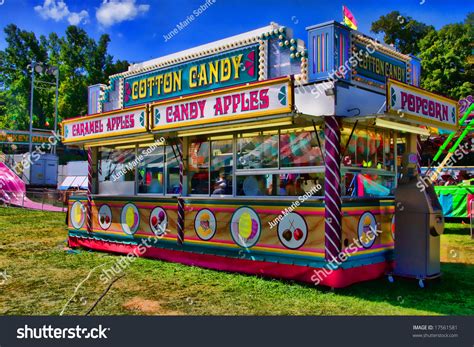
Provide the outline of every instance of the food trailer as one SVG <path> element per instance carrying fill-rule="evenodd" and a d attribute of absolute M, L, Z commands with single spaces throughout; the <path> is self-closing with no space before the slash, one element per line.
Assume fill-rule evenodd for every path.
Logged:
<path fill-rule="evenodd" d="M 420 61 L 336 22 L 332 21 L 307 28 L 307 42 L 293 37 L 291 29 L 274 23 L 262 28 L 132 66 L 125 72 L 111 76 L 109 86 L 97 85 L 90 89 L 94 101 L 90 115 L 65 120 L 62 124 L 64 143 L 84 146 L 88 150 L 89 170 L 89 195 L 69 199 L 69 246 L 158 259 L 213 269 L 340 287 L 380 277 L 393 267 L 395 191 L 403 153 L 418 151 L 420 136 L 428 135 L 427 126 L 455 131 L 458 122 L 456 102 L 420 89 Z"/>

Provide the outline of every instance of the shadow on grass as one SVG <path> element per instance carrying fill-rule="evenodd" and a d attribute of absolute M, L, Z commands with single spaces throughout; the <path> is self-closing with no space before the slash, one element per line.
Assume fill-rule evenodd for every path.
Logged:
<path fill-rule="evenodd" d="M 470 235 L 470 223 L 469 219 L 453 218 L 446 218 L 445 221 L 445 228 L 444 233 L 447 234 Z"/>
<path fill-rule="evenodd" d="M 386 277 L 373 281 L 356 284 L 350 287 L 336 290 L 336 293 L 340 295 L 351 296 L 374 302 L 383 302 L 402 307 L 432 312 L 433 314 L 450 315 L 474 315 L 474 295 L 472 291 L 474 287 L 474 265 L 469 264 L 451 263 L 441 263 L 442 278 L 426 282 L 425 288 L 419 288 L 417 280 L 400 278 L 396 277 L 394 283 L 390 283 Z"/>

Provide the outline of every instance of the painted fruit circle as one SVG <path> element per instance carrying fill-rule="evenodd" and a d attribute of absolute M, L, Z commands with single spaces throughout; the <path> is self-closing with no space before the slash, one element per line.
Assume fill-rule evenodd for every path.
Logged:
<path fill-rule="evenodd" d="M 282 244 L 286 247 L 290 249 L 296 249 L 301 247 L 305 242 L 307 238 L 307 226 L 305 221 L 303 217 L 297 213 L 293 212 L 284 216 L 278 225 L 278 236 Z"/>
<path fill-rule="evenodd" d="M 235 243 L 242 247 L 247 248 L 254 246 L 257 242 L 260 236 L 261 230 L 261 225 L 260 220 L 258 216 L 254 210 L 248 207 L 241 207 L 236 210 L 232 216 L 231 221 L 231 235 Z"/>
<path fill-rule="evenodd" d="M 122 229 L 126 234 L 133 235 L 137 230 L 139 225 L 140 219 L 137 207 L 133 204 L 131 203 L 127 203 L 123 208 L 121 214 L 121 223 Z"/>
<path fill-rule="evenodd" d="M 111 208 L 107 205 L 105 204 L 100 207 L 98 215 L 99 224 L 103 230 L 107 230 L 111 225 L 112 219 L 112 213 Z"/>
<path fill-rule="evenodd" d="M 370 248 L 374 243 L 376 238 L 377 224 L 375 217 L 372 213 L 368 212 L 364 212 L 361 216 L 359 220 L 358 227 L 358 237 L 360 242 L 364 248 Z"/>
<path fill-rule="evenodd" d="M 195 232 L 199 238 L 206 241 L 212 239 L 216 232 L 216 219 L 214 215 L 210 210 L 206 209 L 201 209 L 196 215 L 194 223 Z"/>
<path fill-rule="evenodd" d="M 150 225 L 151 229 L 156 236 L 162 236 L 166 233 L 167 225 L 168 221 L 166 212 L 163 208 L 159 207 L 155 207 L 152 211 L 150 215 Z"/>
<path fill-rule="evenodd" d="M 77 201 L 72 205 L 70 218 L 72 224 L 75 229 L 79 229 L 82 228 L 85 222 L 86 212 L 86 208 L 81 202 Z"/>

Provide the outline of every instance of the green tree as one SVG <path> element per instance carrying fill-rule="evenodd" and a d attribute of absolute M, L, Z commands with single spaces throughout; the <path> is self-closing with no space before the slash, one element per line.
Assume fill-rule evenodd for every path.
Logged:
<path fill-rule="evenodd" d="M 465 97 L 474 93 L 474 69 L 472 64 L 468 59 L 472 53 L 473 29 L 472 13 L 469 14 L 464 23 L 446 25 L 438 31 L 433 31 L 429 33 L 420 41 L 419 45 L 421 52 L 420 57 L 422 60 L 422 87 L 428 90 L 436 92 L 458 99 Z"/>
<path fill-rule="evenodd" d="M 387 44 L 392 44 L 401 52 L 405 54 L 419 54 L 418 42 L 430 32 L 434 31 L 434 27 L 417 21 L 411 17 L 401 15 L 399 11 L 393 11 L 385 15 L 381 16 L 378 20 L 372 23 L 371 27 L 371 31 L 377 34 L 384 33 L 384 42 Z"/>
<path fill-rule="evenodd" d="M 87 110 L 87 86 L 98 83 L 106 83 L 109 75 L 126 70 L 128 66 L 128 62 L 119 60 L 115 62 L 112 56 L 108 52 L 108 46 L 111 38 L 107 35 L 102 35 L 97 42 L 88 36 L 84 30 L 75 26 L 69 26 L 62 38 L 55 33 L 37 38 L 35 33 L 22 30 L 13 24 L 9 24 L 4 29 L 7 46 L 4 51 L 0 50 L 0 128 L 19 129 L 26 130 L 29 126 L 29 118 L 31 79 L 31 74 L 28 67 L 33 61 L 59 67 L 60 86 L 59 91 L 59 119 L 67 118 L 85 114 Z M 55 83 L 55 76 L 44 74 L 36 74 L 33 111 L 33 126 L 37 128 L 46 128 L 46 123 L 50 124 L 49 129 L 54 124 L 55 92 L 54 87 L 41 82 Z"/>

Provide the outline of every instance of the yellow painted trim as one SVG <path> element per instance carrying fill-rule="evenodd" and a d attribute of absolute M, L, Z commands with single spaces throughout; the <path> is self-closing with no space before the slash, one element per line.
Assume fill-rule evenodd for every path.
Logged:
<path fill-rule="evenodd" d="M 405 119 L 421 122 L 427 126 L 445 129 L 448 130 L 456 131 L 459 127 L 459 125 L 457 125 L 447 124 L 442 122 L 436 121 L 432 121 L 428 124 L 428 119 L 409 113 L 404 112 L 405 116 L 402 118 Z M 396 110 L 390 109 L 387 113 L 392 115 L 399 116 L 399 112 L 398 114 Z M 411 124 L 418 125 L 419 127 L 420 123 L 411 122 Z M 457 121 L 458 124 L 458 118 L 456 115 Z"/>
<path fill-rule="evenodd" d="M 303 255 L 313 256 L 318 255 L 324 256 L 324 252 L 300 251 L 290 250 L 275 248 L 259 246 L 253 246 L 252 249 L 276 253 Z M 236 249 L 242 249 L 239 245 L 235 244 L 231 244 L 213 241 L 206 241 L 185 239 L 185 243 L 203 244 L 209 246 L 214 246 Z M 135 234 L 132 238 L 138 238 L 142 239 L 149 238 L 159 240 L 176 241 L 176 237 L 159 237 L 148 235 Z M 123 232 L 110 232 L 96 229 L 91 232 L 101 234 L 115 235 L 126 236 L 131 236 Z M 112 239 L 110 242 L 114 242 Z"/>
<path fill-rule="evenodd" d="M 394 115 L 399 116 L 399 113 L 391 107 L 391 95 L 390 88 L 392 85 L 396 85 L 402 88 L 407 89 L 416 93 L 421 94 L 428 98 L 441 100 L 450 104 L 455 107 L 456 113 L 456 125 L 448 124 L 435 120 L 431 120 L 427 118 L 405 111 L 403 111 L 405 119 L 417 121 L 428 126 L 431 126 L 449 130 L 456 131 L 459 127 L 459 106 L 456 101 L 440 95 L 435 94 L 417 87 L 406 84 L 392 79 L 387 79 L 387 93 L 386 91 L 387 98 L 387 113 Z M 419 125 L 418 122 L 414 124 Z"/>
<path fill-rule="evenodd" d="M 73 143 L 78 143 L 83 142 L 89 140 L 97 139 L 101 139 L 119 136 L 134 134 L 138 134 L 147 132 L 146 128 L 142 128 L 144 129 L 137 129 L 114 133 L 97 135 L 87 136 L 69 140 L 65 140 L 62 142 L 66 144 Z"/>
<path fill-rule="evenodd" d="M 268 111 L 264 111 L 245 114 L 238 116 L 227 116 L 219 118 L 217 122 L 216 119 L 214 119 L 191 121 L 183 123 L 176 123 L 169 125 L 165 125 L 154 128 L 152 128 L 152 131 L 157 131 L 169 129 L 181 128 L 186 126 L 210 124 L 212 123 L 217 125 L 221 122 L 232 120 L 238 120 L 264 116 L 271 115 L 275 115 L 289 113 L 291 112 L 291 108 L 287 107 L 285 108 Z"/>
<path fill-rule="evenodd" d="M 129 108 L 111 111 L 104 113 L 100 113 L 89 116 L 76 118 L 68 120 L 62 121 L 62 127 L 63 143 L 68 144 L 83 143 L 84 141 L 107 138 L 119 136 L 144 133 L 149 131 L 149 110 L 148 105 L 142 105 L 138 106 Z M 145 123 L 143 128 L 129 130 L 123 131 L 118 131 L 110 133 L 101 134 L 97 134 L 71 139 L 65 139 L 64 132 L 65 124 L 71 123 L 82 122 L 86 122 L 93 119 L 111 116 L 127 112 L 128 111 L 135 111 L 137 110 L 142 110 L 146 113 L 144 119 Z"/>
<path fill-rule="evenodd" d="M 453 104 L 456 108 L 457 104 L 458 103 L 454 100 L 447 97 L 430 92 L 421 88 L 417 87 L 398 81 L 389 78 L 388 80 L 387 78 L 387 84 L 390 88 L 391 85 L 397 85 L 403 88 L 408 89 L 417 93 L 422 94 L 428 97 L 436 99 L 441 99 L 447 102 Z"/>
<path fill-rule="evenodd" d="M 61 123 L 64 124 L 64 123 L 68 123 L 86 120 L 98 118 L 100 117 L 112 115 L 136 110 L 141 109 L 146 112 L 146 105 L 138 105 L 140 106 L 136 106 L 125 108 L 124 108 L 117 110 L 110 111 L 102 113 L 97 113 L 95 114 L 82 117 L 77 117 L 70 119 L 63 120 Z"/>
<path fill-rule="evenodd" d="M 324 257 L 324 252 L 305 251 L 301 251 L 268 247 L 258 246 L 254 246 L 250 249 L 273 253 L 290 254 L 317 257 Z M 239 245 L 235 244 L 221 243 L 222 242 L 195 240 L 185 239 L 185 243 L 201 244 L 209 246 L 214 246 L 226 248 L 237 249 L 242 249 Z M 359 251 L 355 253 L 347 254 L 349 258 L 353 256 L 369 254 L 378 253 L 385 250 L 395 248 L 392 246 L 388 246 L 382 248 L 370 249 Z M 148 238 L 160 240 L 161 239 L 169 241 L 175 241 L 177 237 L 155 237 L 151 235 L 139 235 L 135 234 L 132 238 L 138 238 L 143 239 Z M 101 230 L 93 230 L 93 233 L 113 235 L 131 236 L 122 232 L 109 232 Z"/>
<path fill-rule="evenodd" d="M 84 147 L 94 147 L 112 145 L 118 144 L 135 143 L 150 141 L 154 139 L 154 136 L 150 134 L 151 135 L 148 135 L 137 137 L 126 139 L 122 139 L 124 138 L 111 140 L 106 141 L 106 140 L 102 141 L 90 142 L 86 144 L 84 144 Z"/>

